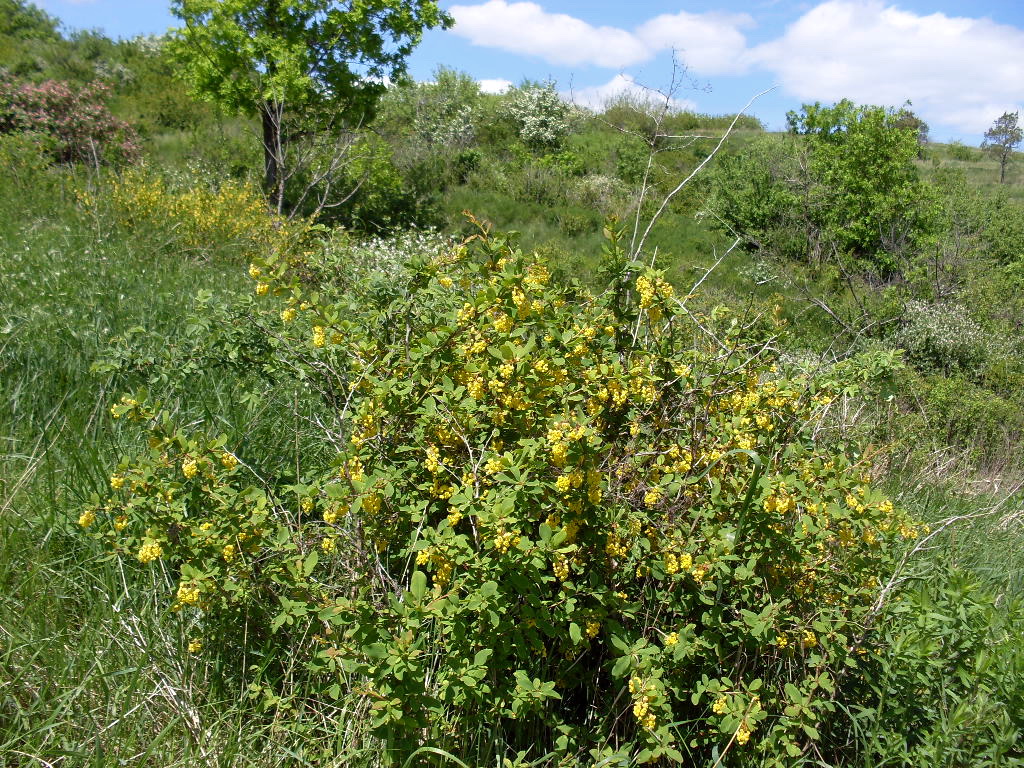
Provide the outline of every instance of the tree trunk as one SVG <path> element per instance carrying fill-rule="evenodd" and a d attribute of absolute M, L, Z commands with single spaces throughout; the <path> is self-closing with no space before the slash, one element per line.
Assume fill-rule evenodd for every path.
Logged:
<path fill-rule="evenodd" d="M 1007 167 L 1009 156 L 1009 151 L 1004 149 L 1001 155 L 1000 160 L 1000 184 L 1004 184 L 1006 165 Z"/>
<path fill-rule="evenodd" d="M 264 102 L 260 108 L 262 123 L 265 177 L 264 184 L 265 191 L 268 196 L 269 205 L 272 211 L 281 213 L 283 206 L 283 180 L 284 176 L 283 161 L 283 154 L 284 144 L 282 130 L 282 110 L 280 104 L 273 102 Z"/>

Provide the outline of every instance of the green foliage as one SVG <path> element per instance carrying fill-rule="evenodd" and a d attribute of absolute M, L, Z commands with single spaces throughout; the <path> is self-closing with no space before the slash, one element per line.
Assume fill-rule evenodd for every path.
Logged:
<path fill-rule="evenodd" d="M 402 77 L 406 58 L 419 41 L 424 28 L 449 25 L 450 19 L 430 0 L 402 3 L 380 0 L 348 6 L 325 0 L 313 3 L 290 0 L 231 0 L 222 3 L 205 0 L 175 0 L 171 9 L 186 25 L 172 40 L 172 52 L 185 68 L 184 73 L 200 96 L 237 111 L 254 115 L 269 101 L 282 102 L 295 110 L 313 109 L 329 101 L 343 104 L 357 114 L 364 112 L 383 90 L 382 79 Z"/>
<path fill-rule="evenodd" d="M 801 113 L 789 113 L 788 121 L 792 131 L 807 136 L 810 147 L 810 171 L 815 184 L 813 192 L 817 220 L 842 253 L 849 254 L 860 268 L 875 271 L 884 276 L 900 272 L 904 266 L 906 257 L 934 227 L 933 206 L 912 162 L 918 152 L 917 132 L 905 126 L 902 113 L 878 107 L 856 107 L 848 100 L 829 107 L 805 105 Z"/>
<path fill-rule="evenodd" d="M 25 0 L 0 0 L 0 36 L 8 36 L 21 40 L 53 40 L 58 38 L 57 27 L 57 20 L 32 3 Z"/>
<path fill-rule="evenodd" d="M 916 766 L 995 765 L 1018 766 L 1024 764 L 1024 754 L 1020 747 L 1024 726 L 1021 707 L 1024 702 L 1024 651 L 1019 630 L 1024 619 L 1024 605 L 1017 596 L 1004 606 L 998 604 L 1005 599 L 965 572 L 950 566 L 900 590 L 883 614 L 882 623 L 886 652 L 871 659 L 872 672 L 866 676 L 875 700 L 871 707 L 855 706 L 852 720 L 865 760 L 890 765 Z"/>
<path fill-rule="evenodd" d="M 244 613 L 253 635 L 318 636 L 305 661 L 315 686 L 332 697 L 351 684 L 365 697 L 371 725 L 389 746 L 388 759 L 402 762 L 428 733 L 431 745 L 467 758 L 481 749 L 509 755 L 531 748 L 557 755 L 641 761 L 757 751 L 760 759 L 782 765 L 820 739 L 816 724 L 832 712 L 836 681 L 873 642 L 866 633 L 879 572 L 888 566 L 901 538 L 917 536 L 915 525 L 868 485 L 864 462 L 814 446 L 810 431 L 816 410 L 839 392 L 858 388 L 843 367 L 820 379 L 777 371 L 768 350 L 722 307 L 693 323 L 660 273 L 624 261 L 615 232 L 609 230 L 608 289 L 599 295 L 550 284 L 549 269 L 496 236 L 411 261 L 381 290 L 349 279 L 330 255 L 269 259 L 250 268 L 259 295 L 278 297 L 253 323 L 268 330 L 274 375 L 297 376 L 322 392 L 342 432 L 348 438 L 324 464 L 306 456 L 303 478 L 256 475 L 224 440 L 192 433 L 136 398 L 122 398 L 111 414 L 145 424 L 150 448 L 115 468 L 109 493 L 94 499 L 79 520 L 124 559 L 165 563 L 178 576 L 173 606 L 211 627 L 235 627 Z M 464 726 L 468 721 L 505 732 L 503 745 L 477 743 Z"/>

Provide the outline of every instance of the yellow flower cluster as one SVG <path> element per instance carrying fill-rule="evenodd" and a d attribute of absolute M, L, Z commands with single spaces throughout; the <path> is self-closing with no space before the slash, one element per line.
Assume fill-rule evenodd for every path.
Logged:
<path fill-rule="evenodd" d="M 664 557 L 664 564 L 666 573 L 670 575 L 674 575 L 680 572 L 686 572 L 690 570 L 692 566 L 692 556 L 688 553 L 683 552 L 680 556 L 674 552 L 668 551 Z"/>
<path fill-rule="evenodd" d="M 238 459 L 232 454 L 226 451 L 221 453 L 220 460 L 221 463 L 224 468 L 229 471 L 233 471 L 238 465 Z"/>
<path fill-rule="evenodd" d="M 657 296 L 668 299 L 674 295 L 674 288 L 660 276 L 656 275 L 652 277 L 645 275 L 641 275 L 636 280 L 636 290 L 640 297 L 640 308 L 647 308 L 652 306 Z"/>
<path fill-rule="evenodd" d="M 196 585 L 183 583 L 179 585 L 177 592 L 177 601 L 182 605 L 194 605 L 198 604 L 200 596 L 200 588 Z"/>
<path fill-rule="evenodd" d="M 426 470 L 432 474 L 438 474 L 441 469 L 439 458 L 440 455 L 438 447 L 434 445 L 429 445 L 426 450 L 426 454 L 423 465 Z"/>
<path fill-rule="evenodd" d="M 314 325 L 312 331 L 312 343 L 315 348 L 323 348 L 327 342 L 326 330 L 324 326 Z"/>
<path fill-rule="evenodd" d="M 159 543 L 152 540 L 146 540 L 140 548 L 136 556 L 140 562 L 146 564 L 158 559 L 163 555 L 163 551 L 162 547 Z"/>
<path fill-rule="evenodd" d="M 91 509 L 87 509 L 82 512 L 78 520 L 78 523 L 81 527 L 86 528 L 90 526 L 95 522 L 96 518 L 95 512 Z"/>
<path fill-rule="evenodd" d="M 736 742 L 742 746 L 747 744 L 751 736 L 751 732 L 746 722 L 740 723 L 740 725 L 735 735 Z"/>
<path fill-rule="evenodd" d="M 647 730 L 654 730 L 656 726 L 656 718 L 651 709 L 651 705 L 656 699 L 654 686 L 645 684 L 643 680 L 634 676 L 629 680 L 629 690 L 633 699 L 633 715 L 641 726 Z"/>
<path fill-rule="evenodd" d="M 500 554 L 506 554 L 519 543 L 521 537 L 518 531 L 511 531 L 500 528 L 494 539 L 493 545 L 496 551 Z"/>
<path fill-rule="evenodd" d="M 202 651 L 203 645 L 203 641 L 198 638 L 194 638 L 189 641 L 187 648 L 188 653 L 192 654 L 196 654 Z"/>
<path fill-rule="evenodd" d="M 194 457 L 186 457 L 183 461 L 181 467 L 182 473 L 186 479 L 192 479 L 198 474 L 198 463 Z"/>

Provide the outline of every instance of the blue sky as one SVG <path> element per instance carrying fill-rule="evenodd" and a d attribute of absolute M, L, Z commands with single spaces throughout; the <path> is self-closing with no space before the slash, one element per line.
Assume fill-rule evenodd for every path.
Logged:
<path fill-rule="evenodd" d="M 759 91 L 775 87 L 750 109 L 771 128 L 782 128 L 786 111 L 809 101 L 833 102 L 845 96 L 859 102 L 900 106 L 906 100 L 932 127 L 933 138 L 978 144 L 985 129 L 1003 112 L 1024 107 L 1024 0 L 904 0 L 897 3 L 886 0 L 756 0 L 744 3 L 733 0 L 635 0 L 631 3 L 576 0 L 462 0 L 441 2 L 457 19 L 453 30 L 429 32 L 409 64 L 414 77 L 427 80 L 439 64 L 466 71 L 492 90 L 525 79 L 553 79 L 566 95 L 594 107 L 616 93 L 650 87 L 666 90 L 672 78 L 672 51 L 687 68 L 687 76 L 673 96 L 679 105 L 715 114 L 735 112 Z M 100 28 L 116 38 L 159 33 L 176 23 L 163 0 L 37 0 L 38 4 L 73 28 Z"/>

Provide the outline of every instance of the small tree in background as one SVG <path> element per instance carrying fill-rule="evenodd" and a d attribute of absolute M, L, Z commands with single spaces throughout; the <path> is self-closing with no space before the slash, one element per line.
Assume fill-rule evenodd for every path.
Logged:
<path fill-rule="evenodd" d="M 1021 143 L 1024 133 L 1018 124 L 1019 112 L 1006 112 L 994 122 L 990 129 L 986 133 L 981 147 L 991 149 L 1000 159 L 1000 184 L 1004 183 L 1006 169 L 1012 157 L 1013 150 Z"/>
<path fill-rule="evenodd" d="M 385 88 L 385 81 L 405 75 L 406 60 L 426 29 L 450 26 L 451 18 L 432 0 L 367 0 L 363 2 L 335 2 L 325 0 L 173 0 L 172 11 L 186 24 L 172 43 L 172 52 L 184 67 L 184 74 L 198 96 L 236 112 L 261 117 L 266 187 L 272 207 L 280 212 L 284 204 L 288 134 L 284 126 L 286 116 L 346 115 L 350 122 L 362 123 Z M 311 131 L 308 121 L 301 130 Z"/>

